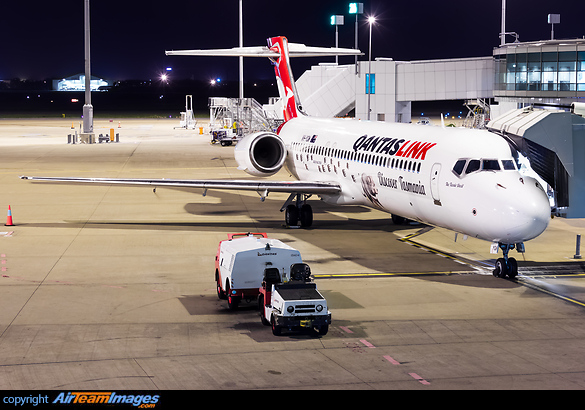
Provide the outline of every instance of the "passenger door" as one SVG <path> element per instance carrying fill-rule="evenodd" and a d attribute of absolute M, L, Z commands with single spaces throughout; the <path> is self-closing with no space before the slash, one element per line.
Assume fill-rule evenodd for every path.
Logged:
<path fill-rule="evenodd" d="M 439 188 L 439 184 L 441 165 L 440 163 L 436 163 L 432 166 L 431 173 L 431 177 L 430 184 L 431 194 L 435 205 L 442 206 L 440 199 Z"/>

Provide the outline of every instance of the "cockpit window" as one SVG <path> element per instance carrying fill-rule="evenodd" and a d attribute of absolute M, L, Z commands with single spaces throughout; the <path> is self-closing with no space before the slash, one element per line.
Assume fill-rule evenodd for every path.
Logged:
<path fill-rule="evenodd" d="M 494 159 L 486 159 L 482 160 L 482 170 L 496 171 L 500 171 L 500 166 L 498 160 Z"/>
<path fill-rule="evenodd" d="M 490 171 L 494 172 L 499 171 L 517 170 L 518 169 L 514 160 L 506 159 L 508 160 L 488 159 L 458 159 L 453 167 L 452 172 L 460 178 L 462 178 L 469 174 L 479 171 Z"/>
<path fill-rule="evenodd" d="M 477 171 L 480 169 L 480 161 L 478 160 L 470 160 L 467 166 L 466 173 L 467 174 Z"/>
<path fill-rule="evenodd" d="M 506 170 L 516 170 L 515 164 L 513 160 L 502 160 L 503 169 Z"/>
<path fill-rule="evenodd" d="M 457 175 L 460 176 L 462 173 L 464 169 L 466 162 L 466 160 L 465 159 L 461 159 L 456 162 L 453 168 L 453 172 Z"/>

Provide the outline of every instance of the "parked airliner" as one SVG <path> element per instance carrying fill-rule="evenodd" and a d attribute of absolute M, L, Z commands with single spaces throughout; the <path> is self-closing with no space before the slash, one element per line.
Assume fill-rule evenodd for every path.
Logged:
<path fill-rule="evenodd" d="M 353 119 L 315 118 L 303 114 L 290 67 L 289 55 L 302 56 L 323 55 L 323 50 L 289 43 L 285 37 L 268 38 L 268 47 L 247 47 L 224 50 L 203 50 L 169 51 L 167 55 L 236 55 L 269 57 L 274 66 L 283 108 L 284 122 L 276 132 L 261 132 L 245 136 L 235 147 L 235 157 L 241 170 L 258 177 L 272 176 L 284 167 L 299 181 L 245 180 L 199 180 L 21 177 L 30 180 L 113 184 L 193 187 L 211 189 L 254 190 L 264 199 L 270 192 L 288 192 L 290 196 L 281 209 L 285 214 L 286 224 L 292 226 L 311 227 L 314 216 L 307 198 L 317 194 L 325 203 L 340 205 L 363 205 L 390 213 L 395 224 L 407 219 L 452 230 L 459 233 L 491 242 L 503 251 L 503 257 L 496 260 L 494 276 L 515 278 L 518 271 L 516 259 L 508 257 L 510 249 L 524 250 L 524 242 L 537 237 L 546 229 L 550 216 L 550 204 L 544 189 L 535 179 L 522 175 L 518 168 L 518 154 L 502 137 L 484 130 L 439 127 L 423 125 L 362 121 Z M 333 53 L 340 53 L 340 49 L 326 49 Z M 357 50 L 350 50 L 346 54 L 355 54 Z"/>

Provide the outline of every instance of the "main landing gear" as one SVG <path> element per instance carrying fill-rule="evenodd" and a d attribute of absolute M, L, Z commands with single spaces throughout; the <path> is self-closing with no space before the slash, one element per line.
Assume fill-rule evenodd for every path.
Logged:
<path fill-rule="evenodd" d="M 282 207 L 280 211 L 285 211 L 285 222 L 287 227 L 295 227 L 308 228 L 312 226 L 313 220 L 313 213 L 312 208 L 306 201 L 312 196 L 307 194 L 297 193 L 292 193 Z"/>
<path fill-rule="evenodd" d="M 515 279 L 518 273 L 518 264 L 515 258 L 509 258 L 508 255 L 510 250 L 516 248 L 518 252 L 524 252 L 524 243 L 512 244 L 507 244 L 499 243 L 498 247 L 502 249 L 503 253 L 503 258 L 499 258 L 496 260 L 495 267 L 492 274 L 496 277 L 503 278 Z"/>

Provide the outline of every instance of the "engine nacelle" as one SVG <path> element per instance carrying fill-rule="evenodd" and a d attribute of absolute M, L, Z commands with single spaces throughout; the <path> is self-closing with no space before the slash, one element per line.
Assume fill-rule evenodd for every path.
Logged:
<path fill-rule="evenodd" d="M 264 177 L 273 175 L 281 169 L 285 161 L 287 152 L 284 143 L 278 135 L 268 132 L 258 132 L 247 136 L 240 140 L 237 144 L 234 151 L 235 158 L 239 166 L 238 169 L 244 170 L 251 175 Z"/>

